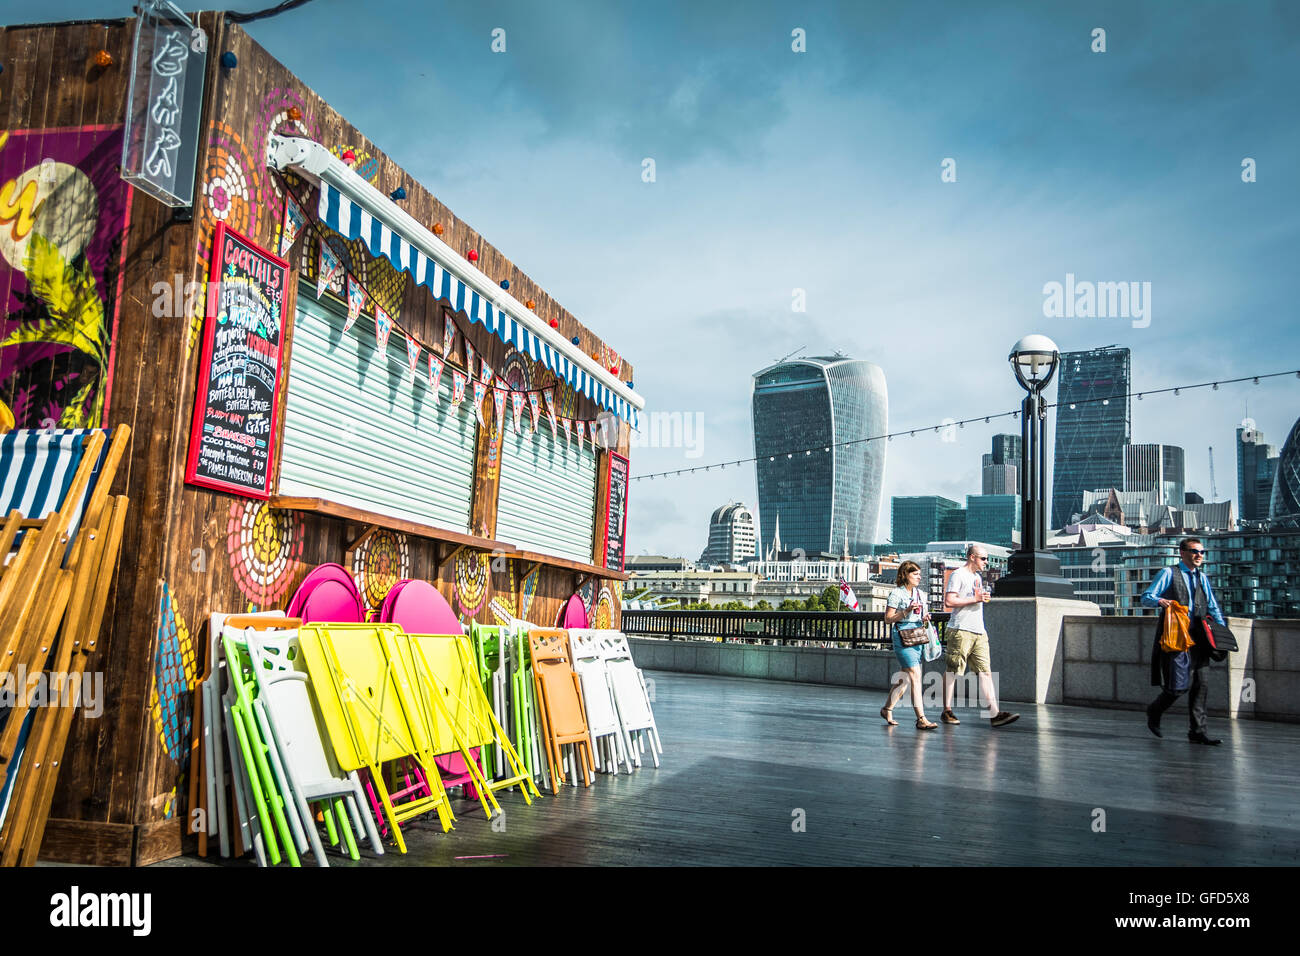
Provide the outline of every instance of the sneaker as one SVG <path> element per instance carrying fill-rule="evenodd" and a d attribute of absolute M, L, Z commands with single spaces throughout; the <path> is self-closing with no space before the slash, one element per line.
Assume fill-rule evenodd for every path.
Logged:
<path fill-rule="evenodd" d="M 941 721 L 946 724 L 956 725 L 961 723 L 960 721 L 951 709 L 946 709 L 942 711 L 941 717 Z"/>
<path fill-rule="evenodd" d="M 999 727 L 1009 724 L 1017 720 L 1021 715 L 1003 711 L 995 715 L 991 721 L 992 726 Z"/>

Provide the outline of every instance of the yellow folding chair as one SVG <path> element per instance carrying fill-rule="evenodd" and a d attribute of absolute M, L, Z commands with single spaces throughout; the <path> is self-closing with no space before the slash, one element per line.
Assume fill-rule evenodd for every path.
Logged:
<path fill-rule="evenodd" d="M 428 760 L 423 728 L 412 729 L 419 716 L 410 712 L 410 677 L 398 654 L 390 652 L 396 636 L 403 634 L 399 626 L 390 624 L 310 624 L 299 629 L 299 643 L 313 685 L 317 690 L 321 715 L 340 766 L 345 772 L 367 767 L 400 853 L 407 852 L 399 824 L 435 810 L 446 833 L 455 819 L 436 768 Z M 428 780 L 429 792 L 394 807 L 385 784 L 380 764 L 404 758 L 412 759 Z"/>
<path fill-rule="evenodd" d="M 541 797 L 540 793 L 497 718 L 477 678 L 477 666 L 469 639 L 462 635 L 406 635 L 403 652 L 409 660 L 420 711 L 425 721 L 435 754 L 460 751 L 488 817 L 500 808 L 494 796 L 495 791 L 519 785 L 527 804 L 531 805 L 531 795 Z M 514 775 L 490 782 L 470 754 L 472 748 L 500 747 Z"/>

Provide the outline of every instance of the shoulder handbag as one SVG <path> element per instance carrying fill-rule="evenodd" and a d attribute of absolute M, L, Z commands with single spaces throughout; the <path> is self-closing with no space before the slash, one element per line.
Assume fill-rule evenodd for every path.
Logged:
<path fill-rule="evenodd" d="M 1203 621 L 1210 650 L 1210 659 L 1218 662 L 1226 659 L 1229 653 L 1239 650 L 1235 637 L 1230 629 L 1210 618 Z"/>
<path fill-rule="evenodd" d="M 931 638 L 930 628 L 924 624 L 918 623 L 907 628 L 896 625 L 898 628 L 900 644 L 907 647 L 928 643 Z M 924 607 L 922 603 L 922 614 L 924 614 Z M 920 600 L 914 596 L 913 600 Z"/>

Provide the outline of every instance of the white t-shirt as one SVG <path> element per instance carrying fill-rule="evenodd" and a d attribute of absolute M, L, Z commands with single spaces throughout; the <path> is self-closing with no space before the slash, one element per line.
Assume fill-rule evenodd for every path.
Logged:
<path fill-rule="evenodd" d="M 910 612 L 899 621 L 895 622 L 895 626 L 919 624 L 926 612 L 924 596 L 919 587 L 913 591 L 900 585 L 892 591 L 887 600 L 887 606 L 896 609 L 907 609 L 915 602 L 919 602 L 921 606 L 921 612 Z"/>
<path fill-rule="evenodd" d="M 951 613 L 947 627 L 979 634 L 986 634 L 983 618 L 983 602 L 954 609 Z M 984 590 L 981 579 L 977 574 L 962 566 L 950 574 L 945 593 L 953 593 L 960 599 L 968 599 L 975 596 L 977 590 Z"/>

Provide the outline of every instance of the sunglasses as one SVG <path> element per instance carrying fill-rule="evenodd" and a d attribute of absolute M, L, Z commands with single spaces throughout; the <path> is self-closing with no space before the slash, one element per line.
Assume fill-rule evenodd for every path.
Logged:
<path fill-rule="evenodd" d="M 1207 552 L 1203 549 L 1184 548 L 1185 551 L 1191 554 L 1204 556 Z"/>

